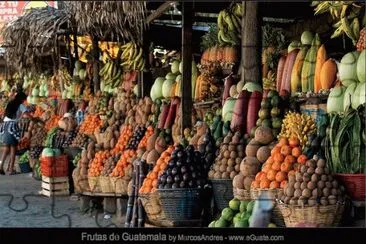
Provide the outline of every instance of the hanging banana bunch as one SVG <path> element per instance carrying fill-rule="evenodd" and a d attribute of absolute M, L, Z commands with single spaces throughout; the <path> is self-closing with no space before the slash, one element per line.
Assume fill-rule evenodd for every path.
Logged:
<path fill-rule="evenodd" d="M 143 57 L 143 51 L 142 47 L 138 47 L 136 43 L 134 42 L 129 42 L 127 43 L 121 47 L 122 49 L 121 61 L 122 60 L 121 66 L 122 66 L 124 71 L 128 71 L 135 70 L 141 71 L 143 70 L 145 65 L 145 61 Z"/>
<path fill-rule="evenodd" d="M 315 7 L 315 15 L 321 14 L 329 12 L 332 17 L 336 22 L 333 26 L 335 30 L 331 37 L 331 38 L 335 38 L 340 36 L 340 35 L 344 34 L 352 40 L 355 46 L 360 36 L 360 31 L 361 27 L 365 25 L 365 16 L 360 24 L 360 19 L 365 13 L 365 4 L 360 2 L 346 1 L 313 1 L 311 6 Z"/>
<path fill-rule="evenodd" d="M 243 5 L 240 3 L 234 3 L 230 8 L 222 10 L 219 14 L 217 19 L 218 35 L 218 40 L 220 45 L 232 45 L 230 46 L 240 45 L 241 33 L 241 20 L 244 13 Z"/>
<path fill-rule="evenodd" d="M 117 88 L 120 84 L 122 79 L 123 71 L 120 66 L 119 66 L 117 61 L 108 58 L 105 64 L 101 70 L 100 70 L 99 74 L 102 78 L 101 86 L 101 90 L 109 93 L 113 93 L 113 89 Z"/>

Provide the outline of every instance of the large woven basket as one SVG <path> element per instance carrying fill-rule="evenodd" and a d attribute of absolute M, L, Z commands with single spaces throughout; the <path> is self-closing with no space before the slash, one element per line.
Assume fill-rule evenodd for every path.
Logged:
<path fill-rule="evenodd" d="M 159 196 L 162 210 L 167 220 L 174 222 L 190 220 L 196 219 L 200 219 L 201 212 L 202 210 L 202 206 L 200 196 L 200 189 L 160 189 L 157 191 Z"/>
<path fill-rule="evenodd" d="M 164 213 L 162 211 L 159 195 L 157 192 L 153 192 L 155 193 L 149 193 L 139 194 L 139 199 L 140 199 L 146 213 L 147 218 L 150 223 L 156 226 L 162 226 L 165 219 Z"/>
<path fill-rule="evenodd" d="M 230 200 L 234 199 L 233 191 L 232 180 L 230 179 L 226 180 L 226 179 L 215 180 L 211 179 L 213 189 L 213 193 L 215 204 L 220 211 L 227 207 Z"/>
<path fill-rule="evenodd" d="M 112 185 L 114 185 L 114 191 L 116 194 L 120 194 L 127 195 L 128 188 L 128 184 L 129 182 L 126 178 L 122 177 L 111 177 L 111 179 L 110 180 Z"/>
<path fill-rule="evenodd" d="M 101 192 L 99 181 L 99 177 L 90 177 L 89 175 L 88 179 L 89 187 L 91 192 Z"/>
<path fill-rule="evenodd" d="M 250 191 L 248 190 L 243 189 L 233 188 L 233 192 L 234 198 L 235 198 L 241 201 L 248 201 L 252 200 L 250 193 Z"/>
<path fill-rule="evenodd" d="M 280 208 L 279 208 L 276 200 L 279 198 L 279 193 L 280 195 L 283 190 L 281 189 L 260 189 L 256 190 L 252 189 L 250 191 L 250 195 L 252 200 L 257 200 L 259 197 L 261 193 L 267 193 L 267 194 L 269 197 L 269 199 L 274 201 L 274 209 L 273 207 L 271 218 L 273 223 L 277 225 L 279 227 L 285 227 L 285 224 L 283 216 L 281 211 Z"/>
<path fill-rule="evenodd" d="M 334 205 L 329 205 L 325 206 L 319 205 L 310 207 L 294 206 L 287 205 L 279 201 L 278 205 L 281 211 L 285 221 L 286 227 L 297 227 L 302 224 L 303 224 L 321 227 L 335 227 L 339 225 L 343 215 L 344 209 L 344 203 L 338 203 Z"/>
<path fill-rule="evenodd" d="M 115 193 L 115 185 L 113 181 L 112 183 L 111 177 L 105 176 L 100 176 L 99 179 L 100 187 L 102 192 L 105 193 Z"/>

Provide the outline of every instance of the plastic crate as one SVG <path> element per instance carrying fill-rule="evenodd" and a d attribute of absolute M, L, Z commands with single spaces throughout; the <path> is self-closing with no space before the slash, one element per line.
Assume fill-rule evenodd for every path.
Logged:
<path fill-rule="evenodd" d="M 69 164 L 68 158 L 66 154 L 61 156 L 53 157 L 45 157 L 41 158 L 40 162 L 41 164 L 41 172 L 42 176 L 53 177 L 63 177 L 68 176 L 69 172 L 68 164 Z"/>

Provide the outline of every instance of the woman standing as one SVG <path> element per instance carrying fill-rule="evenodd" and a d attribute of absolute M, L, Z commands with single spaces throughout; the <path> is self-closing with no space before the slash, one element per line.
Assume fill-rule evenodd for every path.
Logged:
<path fill-rule="evenodd" d="M 3 122 L 0 126 L 0 141 L 3 145 L 2 154 L 0 160 L 0 174 L 3 175 L 5 174 L 4 169 L 4 164 L 10 152 L 10 161 L 8 167 L 8 171 L 11 176 L 17 172 L 14 169 L 16 149 L 18 143 L 20 139 L 20 131 L 17 125 L 17 121 L 21 118 L 22 114 L 26 112 L 26 107 L 22 104 L 26 101 L 27 95 L 22 92 L 18 92 L 12 101 L 7 104 L 5 111 L 5 117 Z"/>

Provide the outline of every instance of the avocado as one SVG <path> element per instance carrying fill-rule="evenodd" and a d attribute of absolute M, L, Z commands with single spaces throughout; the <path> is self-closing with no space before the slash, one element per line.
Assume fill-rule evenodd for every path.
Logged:
<path fill-rule="evenodd" d="M 280 115 L 281 112 L 279 108 L 278 107 L 274 107 L 272 108 L 270 113 L 272 118 L 274 118 Z"/>
<path fill-rule="evenodd" d="M 254 207 L 255 201 L 250 201 L 247 206 L 247 212 L 249 212 L 251 214 Z"/>
<path fill-rule="evenodd" d="M 221 218 L 222 218 L 227 221 L 229 222 L 232 221 L 232 220 L 234 216 L 234 211 L 231 209 L 227 207 L 228 208 L 223 209 L 221 213 Z"/>
<path fill-rule="evenodd" d="M 220 218 L 216 221 L 215 222 L 215 226 L 216 228 L 220 228 L 227 227 L 228 224 L 226 220 L 221 217 L 222 218 Z"/>
<path fill-rule="evenodd" d="M 271 99 L 271 103 L 272 107 L 277 107 L 279 105 L 280 101 L 280 100 L 279 96 L 273 96 Z"/>
<path fill-rule="evenodd" d="M 241 201 L 240 204 L 240 208 L 239 209 L 241 213 L 245 212 L 247 210 L 247 206 L 249 202 L 247 201 Z"/>
<path fill-rule="evenodd" d="M 266 119 L 262 121 L 262 126 L 264 127 L 271 128 L 271 126 L 272 124 L 270 119 Z"/>
<path fill-rule="evenodd" d="M 230 199 L 229 205 L 230 209 L 231 209 L 236 212 L 239 211 L 240 205 L 240 201 L 236 199 L 232 199 L 231 201 Z"/>
<path fill-rule="evenodd" d="M 279 94 L 276 90 L 270 90 L 268 93 L 267 98 L 271 98 L 277 96 L 278 98 Z"/>

